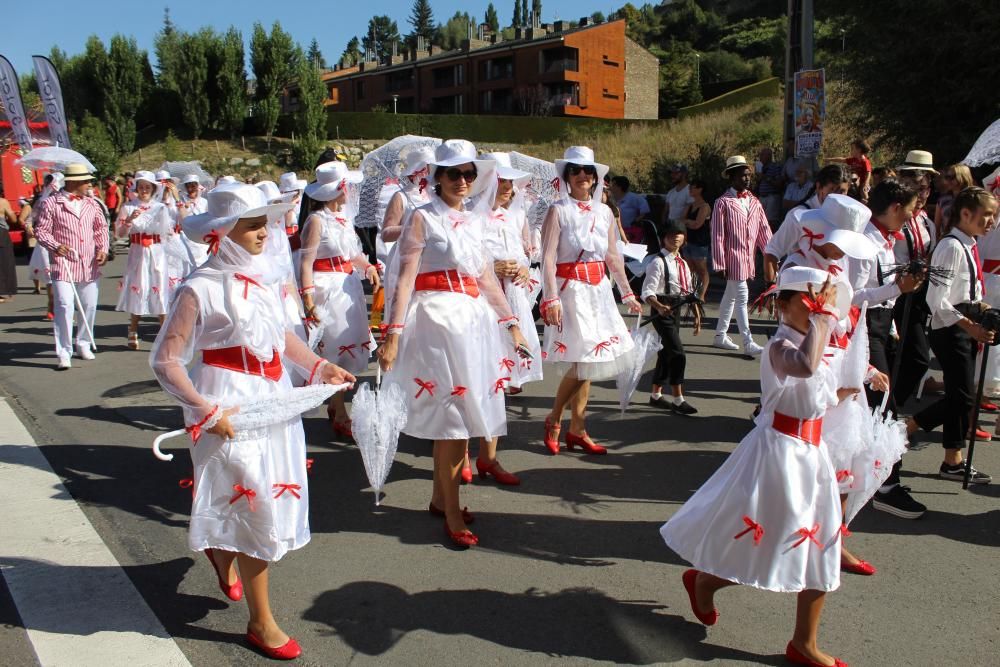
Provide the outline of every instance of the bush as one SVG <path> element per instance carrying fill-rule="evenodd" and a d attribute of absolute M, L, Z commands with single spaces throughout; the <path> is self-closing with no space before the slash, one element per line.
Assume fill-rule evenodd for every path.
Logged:
<path fill-rule="evenodd" d="M 118 173 L 120 162 L 120 157 L 105 126 L 101 121 L 86 112 L 82 122 L 73 135 L 73 141 L 76 150 L 88 158 L 92 163 L 100 176 L 114 175 Z"/>
<path fill-rule="evenodd" d="M 188 156 L 184 156 L 180 142 L 174 134 L 172 129 L 168 130 L 164 143 L 165 160 L 169 162 L 186 160 Z"/>

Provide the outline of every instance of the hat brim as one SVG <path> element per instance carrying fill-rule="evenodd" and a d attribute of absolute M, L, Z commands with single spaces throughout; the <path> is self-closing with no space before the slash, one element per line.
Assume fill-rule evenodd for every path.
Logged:
<path fill-rule="evenodd" d="M 530 173 L 511 167 L 497 165 L 496 170 L 497 178 L 512 181 L 522 181 L 530 179 L 532 175 Z"/>
<path fill-rule="evenodd" d="M 831 275 L 831 281 L 837 288 L 837 296 L 835 306 L 838 312 L 840 318 L 847 317 L 850 311 L 853 293 L 846 280 L 841 277 L 836 277 Z M 809 282 L 797 282 L 784 285 L 778 286 L 776 291 L 793 291 L 808 294 L 810 285 L 814 291 L 818 293 L 823 284 Z"/>
<path fill-rule="evenodd" d="M 822 209 L 812 209 L 801 213 L 797 217 L 801 225 L 822 236 L 822 238 L 817 240 L 818 246 L 830 243 L 836 246 L 849 257 L 861 260 L 871 260 L 877 255 L 877 249 L 864 234 L 836 227 L 828 222 L 822 215 Z"/>
<path fill-rule="evenodd" d="M 558 159 L 554 161 L 554 167 L 558 178 L 562 180 L 566 165 L 573 164 L 584 166 L 594 166 L 597 171 L 597 179 L 603 181 L 604 177 L 609 173 L 611 167 L 591 160 L 576 160 Z"/>
<path fill-rule="evenodd" d="M 207 212 L 186 217 L 181 222 L 182 228 L 192 241 L 203 242 L 203 238 L 214 230 L 219 231 L 222 236 L 226 236 L 240 219 L 266 216 L 268 224 L 272 224 L 278 220 L 286 213 L 294 209 L 294 205 L 289 203 L 274 203 L 254 208 L 232 216 L 216 217 Z"/>
<path fill-rule="evenodd" d="M 322 183 L 316 182 L 309 184 L 304 187 L 305 194 L 315 201 L 331 201 L 347 193 L 340 188 L 340 181 L 328 183 Z M 362 171 L 352 171 L 347 172 L 343 179 L 350 184 L 358 184 L 362 182 L 364 177 Z"/>
<path fill-rule="evenodd" d="M 721 172 L 721 176 L 724 178 L 728 177 L 729 172 L 734 169 L 746 167 L 747 168 L 751 168 L 751 164 L 744 162 L 742 163 L 738 163 L 728 166 Z"/>
<path fill-rule="evenodd" d="M 938 176 L 941 173 L 932 167 L 904 163 L 895 167 L 895 172 L 908 171 L 924 171 Z"/>
<path fill-rule="evenodd" d="M 62 180 L 65 182 L 78 181 L 90 181 L 95 180 L 94 174 L 79 174 L 81 175 L 64 176 Z"/>
<path fill-rule="evenodd" d="M 427 162 L 431 185 L 437 184 L 434 178 L 434 173 L 438 167 L 448 168 L 470 163 L 476 166 L 477 174 L 477 178 L 469 188 L 466 198 L 472 198 L 482 193 L 490 184 L 490 180 L 496 177 L 496 162 L 492 160 L 487 160 L 460 158 L 455 158 L 438 162 Z"/>
<path fill-rule="evenodd" d="M 305 179 L 300 179 L 296 181 L 296 187 L 289 189 L 282 189 L 281 192 L 284 193 L 297 193 L 303 191 L 307 187 L 308 183 Z"/>

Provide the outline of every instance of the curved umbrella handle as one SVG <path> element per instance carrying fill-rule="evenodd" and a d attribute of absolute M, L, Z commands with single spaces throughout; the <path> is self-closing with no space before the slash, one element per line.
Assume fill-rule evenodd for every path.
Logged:
<path fill-rule="evenodd" d="M 186 434 L 186 429 L 179 429 L 162 434 L 154 439 L 152 447 L 153 453 L 156 458 L 162 461 L 172 461 L 175 456 L 172 454 L 165 454 L 160 450 L 160 446 L 163 441 L 175 437 Z"/>

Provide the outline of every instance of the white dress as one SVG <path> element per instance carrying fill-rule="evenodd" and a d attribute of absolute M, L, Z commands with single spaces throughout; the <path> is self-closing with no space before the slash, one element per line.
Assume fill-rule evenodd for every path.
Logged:
<path fill-rule="evenodd" d="M 160 383 L 182 404 L 187 425 L 202 423 L 213 405 L 238 405 L 241 401 L 292 390 L 292 384 L 286 371 L 274 379 L 204 364 L 203 350 L 244 346 L 247 354 L 269 362 L 278 353 L 286 363 L 291 355 L 306 366 L 312 356 L 301 342 L 287 332 L 281 307 L 270 288 L 220 269 L 221 261 L 214 257 L 187 278 L 154 345 L 150 363 Z M 310 541 L 305 439 L 300 418 L 281 424 L 239 432 L 229 441 L 203 431 L 191 448 L 194 471 L 194 492 L 188 545 L 195 551 L 213 548 L 242 553 L 267 561 L 277 561 L 288 551 L 302 547 Z"/>
<path fill-rule="evenodd" d="M 137 200 L 124 204 L 116 225 L 116 233 L 122 237 L 140 234 L 159 237 L 159 241 L 147 240 L 142 242 L 134 241 L 130 243 L 125 270 L 119 285 L 120 292 L 116 310 L 142 316 L 166 314 L 169 301 L 169 275 L 167 257 L 164 244 L 172 242 L 171 238 L 174 234 L 172 219 L 166 205 L 159 202 L 141 203 Z M 122 223 L 137 209 L 141 214 L 128 226 Z"/>
<path fill-rule="evenodd" d="M 517 358 L 509 335 L 500 336 L 497 320 L 511 317 L 510 309 L 493 272 L 492 259 L 484 249 L 482 217 L 475 213 L 452 210 L 434 197 L 429 204 L 420 208 L 406 223 L 398 245 L 400 266 L 390 323 L 404 322 L 396 361 L 383 382 L 398 385 L 408 402 L 408 420 L 404 432 L 413 437 L 435 440 L 448 439 L 491 438 L 507 434 L 504 390 L 511 377 L 502 359 Z M 414 290 L 416 275 L 443 271 L 441 281 L 459 291 Z M 462 285 L 459 275 L 478 282 L 479 297 L 460 291 L 472 289 Z"/>
<path fill-rule="evenodd" d="M 51 284 L 50 265 L 49 253 L 44 247 L 38 244 L 33 249 L 29 262 L 29 267 L 30 279 L 47 285 Z"/>
<path fill-rule="evenodd" d="M 374 349 L 370 332 L 364 290 L 357 272 L 363 270 L 367 263 L 351 219 L 345 213 L 334 213 L 324 208 L 309 216 L 302 228 L 301 272 L 303 285 L 310 280 L 315 289 L 314 302 L 324 324 L 320 355 L 353 374 L 365 372 Z M 332 258 L 354 262 L 354 271 L 347 273 L 339 271 L 316 271 L 313 262 Z"/>
<path fill-rule="evenodd" d="M 543 380 L 543 375 L 540 343 L 532 312 L 531 287 L 517 285 L 509 278 L 499 279 L 508 304 L 521 325 L 520 329 L 532 355 L 532 359 L 507 358 L 504 363 L 508 366 L 511 374 L 511 387 L 522 387 L 529 382 Z M 513 260 L 523 267 L 530 266 L 527 251 L 528 239 L 524 212 L 499 208 L 491 212 L 485 226 L 484 242 L 494 260 Z M 501 328 L 501 338 L 506 334 L 506 329 Z"/>
<path fill-rule="evenodd" d="M 395 291 L 395 284 L 399 271 L 398 242 L 383 242 L 380 230 L 378 243 L 381 247 L 384 254 L 377 255 L 384 265 L 383 278 L 383 283 L 385 298 L 385 313 L 392 313 L 392 297 Z M 388 204 L 392 205 L 392 200 L 398 197 L 403 209 L 400 223 L 404 225 L 414 210 L 427 204 L 430 200 L 426 190 L 422 191 L 417 184 L 411 184 L 406 187 L 395 186 L 395 193 Z"/>
<path fill-rule="evenodd" d="M 836 479 L 824 442 L 814 445 L 773 428 L 775 412 L 798 419 L 820 419 L 836 398 L 826 365 L 822 363 L 824 344 L 829 335 L 829 316 L 814 316 L 807 337 L 783 324 L 767 345 L 761 359 L 762 408 L 754 428 L 713 475 L 659 531 L 667 545 L 696 568 L 732 582 L 779 592 L 832 591 L 840 585 L 841 510 Z"/>
<path fill-rule="evenodd" d="M 617 308 L 610 280 L 605 275 L 596 286 L 580 280 L 557 277 L 557 265 L 584 262 L 606 262 L 622 294 L 630 292 L 621 257 L 617 249 L 617 233 L 612 213 L 605 204 L 597 202 L 580 202 L 566 197 L 551 206 L 543 228 L 543 301 L 559 297 L 562 308 L 562 327 L 546 325 L 542 356 L 545 361 L 564 367 L 575 364 L 577 378 L 596 380 L 616 377 L 620 371 L 631 367 L 634 355 L 633 339 Z"/>
<path fill-rule="evenodd" d="M 165 251 L 167 255 L 169 291 L 171 298 L 180 284 L 188 274 L 205 262 L 208 257 L 208 246 L 199 239 L 190 239 L 183 231 L 180 224 L 183 219 L 180 214 L 183 207 L 184 217 L 200 214 L 205 212 L 207 208 L 207 201 L 204 197 L 200 197 L 193 201 L 185 195 L 181 195 L 182 201 L 173 216 L 175 223 L 175 233 L 165 244 Z"/>

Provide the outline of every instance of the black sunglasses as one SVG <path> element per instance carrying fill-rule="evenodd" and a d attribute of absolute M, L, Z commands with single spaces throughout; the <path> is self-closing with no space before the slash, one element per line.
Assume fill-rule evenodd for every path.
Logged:
<path fill-rule="evenodd" d="M 466 183 L 471 183 L 475 181 L 478 175 L 475 169 L 463 171 L 455 167 L 450 167 L 444 171 L 447 178 L 452 181 L 457 181 L 463 177 Z"/>
<path fill-rule="evenodd" d="M 582 172 L 590 176 L 595 176 L 597 172 L 596 168 L 592 165 L 579 165 L 571 163 L 567 165 L 567 169 L 570 175 L 577 175 Z"/>

